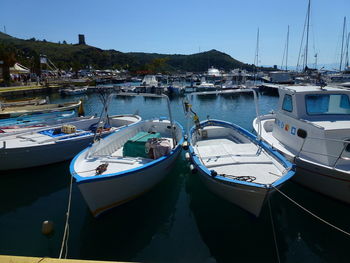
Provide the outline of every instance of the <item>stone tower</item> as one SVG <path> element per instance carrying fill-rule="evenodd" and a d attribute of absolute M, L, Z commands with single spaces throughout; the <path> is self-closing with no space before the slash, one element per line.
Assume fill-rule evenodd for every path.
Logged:
<path fill-rule="evenodd" d="M 86 45 L 85 41 L 85 37 L 84 34 L 80 34 L 78 35 L 79 41 L 79 45 Z"/>

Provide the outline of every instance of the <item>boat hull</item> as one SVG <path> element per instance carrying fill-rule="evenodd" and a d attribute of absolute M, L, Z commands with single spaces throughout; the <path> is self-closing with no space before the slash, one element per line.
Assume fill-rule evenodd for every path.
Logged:
<path fill-rule="evenodd" d="M 312 190 L 330 197 L 341 201 L 350 204 L 350 179 L 349 174 L 341 171 L 332 169 L 311 163 L 297 158 L 295 161 L 297 168 L 297 172 L 292 180 Z"/>
<path fill-rule="evenodd" d="M 269 183 L 257 183 L 246 181 L 242 181 L 217 174 L 212 176 L 213 171 L 217 171 L 217 169 L 213 170 L 209 170 L 214 166 L 206 167 L 203 163 L 203 156 L 201 157 L 199 153 L 197 154 L 193 148 L 198 146 L 191 141 L 189 149 L 192 162 L 199 173 L 201 179 L 210 191 L 228 201 L 242 208 L 258 217 L 266 200 L 273 189 L 272 187 L 281 187 L 284 183 L 295 174 L 291 164 L 284 158 L 265 144 L 257 140 L 256 136 L 250 133 L 239 126 L 222 121 L 216 120 L 210 120 L 200 123 L 202 129 L 209 126 L 219 126 L 231 129 L 236 132 L 236 136 L 239 133 L 244 134 L 247 140 L 263 149 L 273 158 L 282 165 L 289 172 L 282 175 L 280 179 Z M 213 146 L 210 153 L 218 159 L 220 156 L 215 154 Z M 191 130 L 190 138 L 192 139 L 195 132 L 195 126 Z M 240 155 L 245 155 L 244 153 L 240 153 L 234 156 L 238 159 Z M 255 169 L 259 169 L 258 162 Z M 215 134 L 218 136 L 219 132 Z"/>
<path fill-rule="evenodd" d="M 272 137 L 267 134 L 271 132 L 265 129 L 269 126 L 264 124 L 268 121 L 274 121 L 275 117 L 271 115 L 270 116 L 266 115 L 262 120 L 262 139 L 271 145 L 289 160 L 295 163 L 296 167 L 296 173 L 292 180 L 314 191 L 338 200 L 348 203 L 350 203 L 350 179 L 349 172 L 344 170 L 334 169 L 318 163 L 314 163 L 301 158 L 296 158 L 293 153 L 284 149 L 282 144 Z M 257 122 L 255 119 L 253 125 L 256 132 L 258 131 Z"/>
<path fill-rule="evenodd" d="M 210 176 L 203 170 L 199 169 L 200 179 L 206 186 L 210 191 L 224 199 L 236 205 L 253 214 L 258 217 L 260 213 L 267 196 L 268 192 L 268 188 L 262 188 L 252 187 L 241 184 L 233 184 L 235 183 L 227 184 L 219 181 L 215 179 Z"/>
<path fill-rule="evenodd" d="M 148 166 L 146 167 L 125 172 L 117 175 L 99 179 L 96 177 L 90 180 L 78 182 L 78 186 L 90 210 L 95 217 L 108 210 L 134 199 L 148 191 L 161 181 L 170 170 L 181 151 L 181 147 L 179 144 L 172 154 L 160 161 L 156 160 Z"/>
<path fill-rule="evenodd" d="M 28 168 L 33 167 L 46 165 L 54 163 L 60 162 L 71 159 L 84 148 L 88 147 L 91 142 L 92 142 L 93 136 L 88 136 L 78 140 L 69 140 L 60 142 L 53 144 L 41 145 L 33 147 L 12 148 L 8 149 L 0 149 L 0 170 L 4 171 L 7 170 Z M 103 135 L 106 136 L 107 134 Z"/>

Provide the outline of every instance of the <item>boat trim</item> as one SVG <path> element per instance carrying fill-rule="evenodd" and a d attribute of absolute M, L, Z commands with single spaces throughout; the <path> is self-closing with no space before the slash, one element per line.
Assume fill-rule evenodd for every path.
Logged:
<path fill-rule="evenodd" d="M 242 181 L 234 179 L 224 177 L 219 175 L 212 177 L 209 169 L 204 165 L 202 163 L 199 159 L 195 153 L 192 145 L 188 148 L 190 149 L 191 155 L 196 165 L 202 170 L 209 176 L 217 181 L 221 181 L 225 183 L 237 184 L 256 187 L 263 188 L 271 188 L 271 185 L 276 187 L 277 186 L 283 183 L 292 177 L 295 173 L 293 169 L 294 165 L 284 158 L 279 152 L 275 150 L 265 142 L 257 139 L 257 136 L 251 133 L 246 130 L 235 124 L 224 121 L 213 119 L 206 121 L 200 123 L 201 128 L 217 124 L 217 125 L 228 128 L 234 128 L 240 132 L 244 135 L 257 142 L 257 145 L 262 147 L 265 150 L 271 153 L 273 157 L 277 158 L 282 164 L 288 172 L 284 176 L 277 180 L 272 184 L 261 184 L 250 182 Z M 195 131 L 195 126 L 192 126 L 190 133 L 190 137 Z"/>
<path fill-rule="evenodd" d="M 175 148 L 173 148 L 169 154 L 165 156 L 163 156 L 155 160 L 141 166 L 121 172 L 102 175 L 100 175 L 97 177 L 84 177 L 80 176 L 76 171 L 75 173 L 74 165 L 78 157 L 84 152 L 89 150 L 91 146 L 90 146 L 82 151 L 76 155 L 70 164 L 70 172 L 74 177 L 75 178 L 77 183 L 88 183 L 92 181 L 97 181 L 109 179 L 113 176 L 114 177 L 119 177 L 126 176 L 137 171 L 138 171 L 150 168 L 170 158 L 171 157 L 180 150 L 184 141 L 184 140 L 183 136 Z M 183 135 L 184 133 L 184 129 L 181 124 L 176 121 L 174 122 L 181 128 L 182 132 Z M 121 129 L 117 131 L 117 132 L 123 129 L 128 128 L 126 127 L 125 127 Z M 104 138 L 106 138 L 111 135 L 113 134 L 111 134 Z M 140 123 L 143 122 L 147 122 L 145 121 L 141 121 Z"/>

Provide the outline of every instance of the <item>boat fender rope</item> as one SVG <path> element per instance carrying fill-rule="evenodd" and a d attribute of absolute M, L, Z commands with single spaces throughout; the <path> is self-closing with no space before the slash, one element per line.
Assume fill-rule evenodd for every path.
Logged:
<path fill-rule="evenodd" d="M 231 176 L 232 178 L 233 179 L 241 181 L 252 182 L 256 180 L 257 178 L 253 176 Z M 220 174 L 221 176 L 225 177 L 228 175 L 224 174 Z"/>
<path fill-rule="evenodd" d="M 294 204 L 306 212 L 320 221 L 344 234 L 348 236 L 350 236 L 350 233 L 336 226 L 329 222 L 324 219 L 323 219 L 307 209 L 298 203 L 290 197 L 288 196 L 276 187 L 272 185 L 271 185 L 275 190 Z"/>
<path fill-rule="evenodd" d="M 100 165 L 94 170 L 96 171 L 96 175 L 100 175 L 107 170 L 108 164 L 109 163 L 105 163 Z"/>

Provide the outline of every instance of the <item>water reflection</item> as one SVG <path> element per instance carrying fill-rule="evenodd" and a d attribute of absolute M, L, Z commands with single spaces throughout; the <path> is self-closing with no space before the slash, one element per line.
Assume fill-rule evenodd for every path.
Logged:
<path fill-rule="evenodd" d="M 172 173 L 168 174 L 165 180 L 149 192 L 138 198 L 121 206 L 116 208 L 96 219 L 89 215 L 85 217 L 79 240 L 80 247 L 78 255 L 79 258 L 90 259 L 121 260 L 129 261 L 138 255 L 138 253 L 152 242 L 155 232 L 167 237 L 174 222 L 174 215 L 176 211 L 175 203 L 176 204 L 182 183 L 183 177 L 178 175 L 183 164 L 183 160 L 178 160 Z M 138 256 L 143 259 L 142 255 Z"/>

